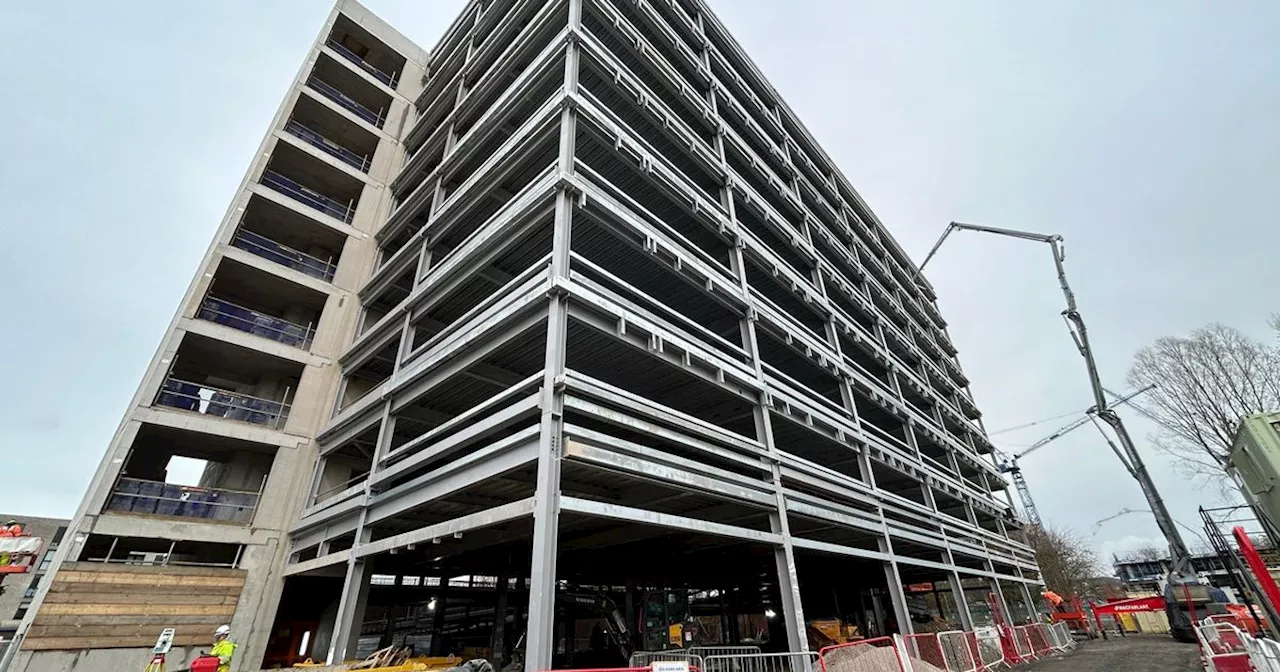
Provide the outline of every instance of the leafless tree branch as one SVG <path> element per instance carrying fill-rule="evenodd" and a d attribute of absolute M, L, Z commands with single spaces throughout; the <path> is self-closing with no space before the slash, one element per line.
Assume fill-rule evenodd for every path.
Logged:
<path fill-rule="evenodd" d="M 1036 560 L 1047 588 L 1063 596 L 1077 595 L 1084 596 L 1091 592 L 1095 584 L 1094 580 L 1100 573 L 1100 564 L 1087 539 L 1071 530 L 1064 528 L 1049 528 L 1033 526 L 1027 529 L 1027 538 L 1036 555 Z"/>
<path fill-rule="evenodd" d="M 1243 416 L 1280 409 L 1280 347 L 1252 340 L 1234 328 L 1214 323 L 1182 336 L 1163 337 L 1137 353 L 1128 376 L 1129 385 L 1137 387 L 1156 384 L 1143 403 L 1159 427 L 1153 439 L 1158 449 L 1172 457 L 1179 472 L 1203 483 L 1221 487 L 1226 479 L 1224 468 L 1239 419 Z M 1271 327 L 1280 335 L 1280 314 L 1271 317 Z"/>

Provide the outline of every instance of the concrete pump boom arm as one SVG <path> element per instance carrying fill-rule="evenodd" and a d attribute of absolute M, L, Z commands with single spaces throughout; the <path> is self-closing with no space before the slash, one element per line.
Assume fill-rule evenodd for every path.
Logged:
<path fill-rule="evenodd" d="M 970 224 L 951 222 L 915 272 L 919 275 L 951 233 L 964 230 L 994 234 L 1049 244 L 1052 250 L 1058 280 L 1068 306 L 1062 313 L 1077 349 L 1085 361 L 1094 402 L 1094 414 L 1109 425 L 1119 439 L 1121 451 L 1127 459 L 1126 466 L 1139 484 L 1161 531 L 1169 544 L 1173 563 L 1173 574 L 1195 577 L 1190 554 L 1120 416 L 1108 404 L 1084 321 L 1078 311 L 1075 295 L 1067 282 L 1064 265 L 1065 255 L 1062 236 Z"/>

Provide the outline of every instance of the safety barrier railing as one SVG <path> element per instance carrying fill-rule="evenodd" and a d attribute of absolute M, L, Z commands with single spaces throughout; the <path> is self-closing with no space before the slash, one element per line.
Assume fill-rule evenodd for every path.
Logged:
<path fill-rule="evenodd" d="M 945 669 L 951 672 L 976 672 L 978 663 L 974 652 L 970 647 L 968 633 L 956 630 L 936 633 L 945 663 Z"/>
<path fill-rule="evenodd" d="M 739 655 L 746 654 L 757 654 L 761 653 L 760 647 L 752 645 L 726 645 L 724 646 L 698 646 L 690 647 L 686 652 L 704 658 L 711 656 Z"/>
<path fill-rule="evenodd" d="M 903 651 L 894 637 L 882 637 L 826 647 L 817 652 L 820 672 L 911 672 L 904 662 Z"/>
<path fill-rule="evenodd" d="M 936 633 L 903 635 L 904 649 L 909 658 L 919 660 L 944 670 L 947 670 L 947 663 L 941 643 Z"/>
<path fill-rule="evenodd" d="M 210 296 L 203 299 L 196 318 L 216 323 L 302 349 L 307 349 L 310 345 L 316 329 L 313 325 L 304 326 L 251 309 L 239 305 L 220 298 Z"/>
<path fill-rule="evenodd" d="M 977 648 L 977 657 L 983 669 L 988 669 L 1006 663 L 1003 646 L 999 629 L 992 627 L 980 627 L 971 632 L 973 645 Z"/>
<path fill-rule="evenodd" d="M 246 524 L 251 523 L 262 493 L 215 488 L 187 486 L 120 476 L 105 508 L 112 511 L 151 515 L 169 516 Z"/>
<path fill-rule="evenodd" d="M 1076 642 L 1067 623 L 1060 621 L 1049 626 L 1048 631 L 1050 638 L 1050 642 L 1056 650 L 1064 651 L 1075 647 Z"/>
<path fill-rule="evenodd" d="M 347 110 L 376 127 L 381 128 L 385 118 L 384 109 L 380 109 L 376 112 L 343 93 L 332 85 L 314 75 L 308 76 L 307 85 Z"/>
<path fill-rule="evenodd" d="M 643 665 L 641 666 L 631 665 L 627 667 L 617 668 L 573 668 L 571 670 L 553 670 L 548 672 L 652 672 L 651 665 Z M 689 672 L 701 672 L 701 668 L 691 665 L 689 665 Z"/>
<path fill-rule="evenodd" d="M 738 653 L 707 655 L 702 657 L 703 663 L 702 672 L 819 672 L 818 653 L 813 651 L 800 653 Z"/>
<path fill-rule="evenodd" d="M 1025 632 L 1025 625 L 1011 628 L 1010 636 L 1014 645 L 1014 649 L 1019 661 L 1034 659 L 1034 654 L 1029 639 Z"/>
<path fill-rule="evenodd" d="M 212 416 L 278 428 L 282 426 L 290 408 L 289 404 L 284 401 L 265 399 L 188 381 L 170 376 L 163 384 L 157 395 L 156 404 Z M 289 393 L 287 388 L 283 399 L 288 399 Z"/>
<path fill-rule="evenodd" d="M 1051 653 L 1068 651 L 1076 645 L 1066 623 L 977 628 L 973 631 L 951 631 L 885 637 L 825 647 L 817 653 L 721 653 L 721 651 L 756 647 L 697 647 L 684 650 L 634 653 L 629 661 L 630 669 L 642 669 L 654 663 L 681 661 L 704 672 L 981 672 L 1034 661 Z M 1267 647 L 1267 653 L 1280 661 L 1280 643 L 1265 642 L 1257 645 L 1259 650 Z M 1280 662 L 1275 669 L 1258 667 L 1261 672 L 1280 672 Z"/>
<path fill-rule="evenodd" d="M 356 168 L 362 172 L 368 172 L 370 161 L 370 157 L 360 155 L 327 138 L 319 133 L 294 120 L 290 119 L 285 126 L 285 130 L 289 133 Z"/>
<path fill-rule="evenodd" d="M 306 205 L 338 219 L 346 223 L 351 223 L 355 211 L 354 203 L 349 201 L 345 204 L 309 188 L 273 170 L 266 170 L 261 179 L 261 183 Z"/>
<path fill-rule="evenodd" d="M 702 669 L 703 661 L 701 657 L 686 651 L 675 650 L 671 651 L 636 651 L 631 654 L 628 664 L 630 668 L 634 668 L 646 670 L 655 662 L 685 662 L 692 668 Z"/>
<path fill-rule="evenodd" d="M 1207 672 L 1252 672 L 1257 667 L 1253 662 L 1246 640 L 1254 639 L 1241 631 L 1233 625 L 1222 623 L 1210 623 L 1201 625 L 1196 628 L 1197 639 L 1200 645 L 1202 659 Z M 1261 669 L 1267 672 L 1272 672 L 1263 666 Z"/>
<path fill-rule="evenodd" d="M 392 74 L 388 74 L 369 63 L 334 39 L 330 38 L 325 42 L 327 46 L 361 68 L 380 81 L 392 88 L 395 88 L 398 73 Z"/>
<path fill-rule="evenodd" d="M 1054 648 L 1050 643 L 1047 631 L 1047 627 L 1043 624 L 1031 624 L 1024 627 L 1033 652 L 1036 656 L 1040 656 L 1050 651 Z"/>
<path fill-rule="evenodd" d="M 336 265 L 330 260 L 326 261 L 277 242 L 267 237 L 241 228 L 236 231 L 231 242 L 233 246 L 273 262 L 325 281 L 332 281 L 336 271 Z"/>
<path fill-rule="evenodd" d="M 1274 640 L 1255 638 L 1249 635 L 1245 642 L 1246 648 L 1249 652 L 1251 661 L 1258 672 L 1280 672 L 1280 643 Z"/>

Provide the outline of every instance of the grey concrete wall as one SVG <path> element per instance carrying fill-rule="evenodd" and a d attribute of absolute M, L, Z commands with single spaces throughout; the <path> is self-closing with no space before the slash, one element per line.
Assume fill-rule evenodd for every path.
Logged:
<path fill-rule="evenodd" d="M 240 564 L 249 574 L 232 623 L 241 646 L 234 669 L 256 669 L 265 648 L 283 584 L 280 572 L 285 556 L 284 533 L 297 517 L 310 489 L 318 449 L 312 438 L 331 415 L 341 375 L 335 360 L 352 338 L 360 313 L 356 292 L 369 276 L 377 254 L 372 235 L 386 220 L 392 204 L 385 184 L 397 173 L 405 158 L 399 135 L 408 129 L 428 54 L 355 1 L 341 0 L 330 14 L 270 126 L 197 271 L 77 511 L 68 540 L 93 533 L 246 544 Z M 336 221 L 324 223 L 348 235 L 333 282 L 289 276 L 290 272 L 229 246 L 251 194 L 277 199 L 257 184 L 295 102 L 304 90 L 306 80 L 339 11 L 407 58 L 372 160 L 353 221 L 349 225 Z M 150 407 L 189 329 L 210 335 L 208 324 L 193 319 L 222 259 L 227 255 L 328 294 L 310 352 L 247 336 L 219 334 L 219 338 L 305 364 L 286 424 L 278 430 Z M 259 457 L 211 469 L 206 475 L 215 486 L 256 491 L 266 474 L 264 495 L 251 528 L 168 519 L 156 520 L 104 513 L 103 509 L 142 422 L 153 422 L 257 441 L 277 448 L 268 468 Z M 146 664 L 145 650 L 104 650 L 77 652 L 22 652 L 9 670 L 139 669 Z M 83 544 L 70 541 L 59 551 L 54 567 L 78 556 Z M 170 656 L 170 668 L 181 667 L 191 652 L 176 652 Z M 278 381 L 263 379 L 248 392 L 261 395 Z M 315 158 L 349 172 L 332 158 L 303 146 Z M 280 204 L 314 218 L 314 214 L 285 199 Z M 41 593 L 30 611 L 33 616 L 42 598 Z"/>

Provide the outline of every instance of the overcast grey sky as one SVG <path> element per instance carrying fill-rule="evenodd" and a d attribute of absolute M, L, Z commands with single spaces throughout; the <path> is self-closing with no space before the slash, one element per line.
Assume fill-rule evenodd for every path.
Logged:
<path fill-rule="evenodd" d="M 1132 353 L 1151 340 L 1217 320 L 1262 338 L 1280 271 L 1273 261 L 1280 239 L 1275 214 L 1280 188 L 1280 2 L 943 1 L 712 0 L 724 22 L 917 262 L 950 219 L 1064 234 L 1069 272 L 1110 386 L 1121 387 Z M 0 511 L 69 517 L 73 511 L 273 114 L 332 5 L 326 2 L 220 2 L 12 3 L 5 7 L 6 39 L 0 43 L 0 149 L 0 223 L 6 243 L 0 250 L 1 428 L 6 484 L 0 491 Z M 989 430 L 1085 408 L 1090 403 L 1084 370 L 1058 315 L 1063 306 L 1044 245 L 960 233 L 928 268 Z M 1124 508 L 1144 508 L 1141 494 L 1088 426 L 1026 460 L 1025 472 L 1045 518 L 1088 534 L 1095 522 Z M 412 39 L 429 47 L 464 3 L 459 0 L 370 0 L 366 4 Z M 1174 475 L 1143 438 L 1155 428 L 1132 420 L 1176 518 L 1198 528 L 1197 504 L 1214 500 Z M 1148 515 L 1130 515 L 1105 525 L 1094 541 L 1105 554 L 1158 536 Z M 1010 449 L 1029 444 L 1065 420 L 995 437 Z"/>

